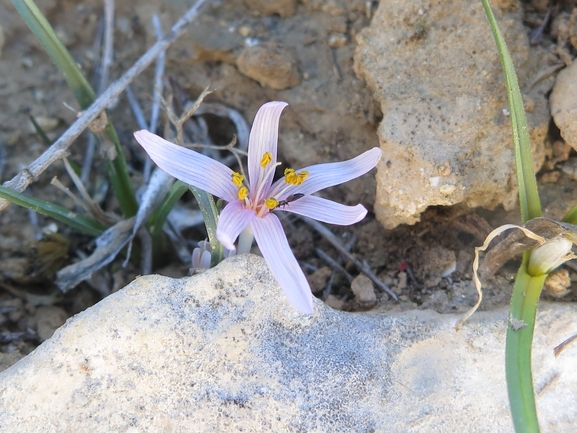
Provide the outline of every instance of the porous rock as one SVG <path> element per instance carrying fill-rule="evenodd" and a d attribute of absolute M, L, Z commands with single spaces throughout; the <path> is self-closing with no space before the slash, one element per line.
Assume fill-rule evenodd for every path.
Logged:
<path fill-rule="evenodd" d="M 555 123 L 559 129 L 562 137 L 572 148 L 577 150 L 577 61 L 573 63 L 561 71 L 558 75 L 550 97 L 551 113 Z"/>
<path fill-rule="evenodd" d="M 393 228 L 402 223 L 414 224 L 427 207 L 435 205 L 460 205 L 466 208 L 480 206 L 491 209 L 500 204 L 510 210 L 516 203 L 515 165 L 510 121 L 506 111 L 508 107 L 501 66 L 493 37 L 481 3 L 475 0 L 454 0 L 447 2 L 385 0 L 381 2 L 370 26 L 360 33 L 355 56 L 355 71 L 365 80 L 382 106 L 383 117 L 378 130 L 383 156 L 377 175 L 376 215 L 385 228 Z M 508 2 L 504 11 L 494 6 L 494 11 L 516 66 L 521 88 L 525 89 L 533 78 L 538 75 L 544 53 L 541 48 L 530 48 L 522 21 L 522 7 L 512 7 L 517 2 Z M 542 165 L 544 158 L 544 142 L 549 116 L 544 94 L 552 84 L 551 78 L 535 86 L 525 97 L 525 105 L 531 109 L 528 118 L 534 153 L 535 170 Z"/>
<path fill-rule="evenodd" d="M 179 280 L 158 276 L 142 277 L 67 322 L 54 336 L 25 358 L 0 374 L 0 423 L 3 431 L 16 432 L 46 431 L 62 432 L 159 431 L 182 432 L 352 432 L 513 431 L 507 403 L 504 367 L 506 312 L 478 313 L 458 334 L 454 329 L 458 316 L 422 311 L 388 314 L 353 314 L 335 311 L 316 300 L 314 315 L 304 315 L 291 308 L 261 258 L 243 254 L 228 260 L 216 268 L 194 277 Z M 551 348 L 576 331 L 574 320 L 577 306 L 568 304 L 545 304 L 540 307 L 533 360 L 538 410 L 543 431 L 573 432 L 577 405 L 558 403 L 576 400 L 577 371 L 574 367 L 577 345 L 570 346 L 556 359 Z"/>

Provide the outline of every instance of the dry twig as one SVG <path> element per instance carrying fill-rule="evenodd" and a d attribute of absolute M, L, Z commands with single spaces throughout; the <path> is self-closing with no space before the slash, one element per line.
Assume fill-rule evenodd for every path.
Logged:
<path fill-rule="evenodd" d="M 309 218 L 301 217 L 303 221 L 313 228 L 326 239 L 342 254 L 354 263 L 357 268 L 368 276 L 378 288 L 385 292 L 395 300 L 398 301 L 398 296 L 384 283 L 376 276 L 367 264 L 360 261 L 350 253 L 343 246 L 337 237 L 327 228 L 322 224 Z"/>

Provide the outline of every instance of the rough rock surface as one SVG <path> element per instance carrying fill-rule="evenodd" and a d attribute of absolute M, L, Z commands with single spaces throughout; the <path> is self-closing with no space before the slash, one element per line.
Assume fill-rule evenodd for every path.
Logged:
<path fill-rule="evenodd" d="M 270 87 L 274 89 L 280 90 L 296 86 L 300 83 L 300 79 L 295 57 L 293 52 L 275 44 L 271 46 L 261 46 L 247 47 L 242 51 L 237 60 L 237 64 L 239 71 L 248 77 L 258 81 L 261 85 Z"/>
<path fill-rule="evenodd" d="M 429 205 L 456 205 L 492 208 L 501 203 L 508 210 L 516 204 L 516 186 L 510 122 L 504 111 L 508 106 L 497 49 L 481 4 L 475 0 L 455 0 L 444 2 L 386 0 L 381 2 L 369 28 L 362 31 L 357 38 L 358 45 L 355 55 L 355 71 L 366 80 L 381 105 L 383 116 L 379 129 L 380 144 L 385 157 L 377 173 L 377 199 L 375 210 L 379 221 L 388 229 L 403 223 L 412 224 L 419 221 L 420 215 Z M 507 12 L 494 6 L 494 12 L 510 48 L 522 90 L 538 75 L 544 54 L 541 48 L 530 48 L 522 21 L 522 11 L 516 2 L 507 2 Z M 551 87 L 551 78 L 540 83 L 524 96 L 534 149 L 536 169 L 542 165 L 544 158 L 544 140 L 549 119 L 544 93 Z"/>
<path fill-rule="evenodd" d="M 91 432 L 132 431 L 209 432 L 370 432 L 512 432 L 504 376 L 503 348 L 505 336 L 506 312 L 479 313 L 459 334 L 453 329 L 458 317 L 421 310 L 398 314 L 353 314 L 335 311 L 317 301 L 315 315 L 303 315 L 290 308 L 261 257 L 244 255 L 232 258 L 214 269 L 193 278 L 177 280 L 158 276 L 143 277 L 67 322 L 54 336 L 21 361 L 0 374 L 0 424 L 4 432 Z M 552 347 L 577 331 L 574 321 L 577 307 L 567 304 L 545 304 L 540 307 L 533 360 L 540 418 L 544 432 L 573 432 L 577 413 L 577 371 L 574 367 L 577 345 L 570 346 L 556 359 Z"/>
<path fill-rule="evenodd" d="M 561 71 L 558 75 L 550 97 L 551 113 L 557 126 L 560 130 L 561 136 L 572 148 L 577 150 L 577 61 L 573 63 Z"/>

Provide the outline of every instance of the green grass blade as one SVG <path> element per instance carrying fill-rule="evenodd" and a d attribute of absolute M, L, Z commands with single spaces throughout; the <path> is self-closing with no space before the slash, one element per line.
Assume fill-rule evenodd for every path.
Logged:
<path fill-rule="evenodd" d="M 223 245 L 217 240 L 216 231 L 218 220 L 218 211 L 213 198 L 209 193 L 191 186 L 189 186 L 190 191 L 192 192 L 196 199 L 203 216 L 211 249 L 211 266 L 214 266 L 221 262 L 223 258 Z"/>
<path fill-rule="evenodd" d="M 536 410 L 531 368 L 531 352 L 537 306 L 544 282 L 548 274 L 532 277 L 527 272 L 527 266 L 529 262 L 530 252 L 527 251 L 517 275 L 510 307 L 506 344 L 506 375 L 511 412 L 516 432 L 521 433 L 539 433 L 538 419 Z"/>
<path fill-rule="evenodd" d="M 37 122 L 33 115 L 29 115 L 29 118 L 36 132 L 46 146 L 50 146 L 52 143 L 44 131 Z"/>
<path fill-rule="evenodd" d="M 93 102 L 96 94 L 64 45 L 60 41 L 49 23 L 32 0 L 12 0 L 15 7 L 62 73 L 82 109 L 87 109 Z M 104 132 L 108 139 L 114 144 L 117 155 L 113 161 L 106 161 L 108 173 L 118 201 L 124 213 L 128 217 L 135 216 L 138 207 L 130 181 L 121 145 L 113 127 L 109 122 Z"/>
<path fill-rule="evenodd" d="M 539 428 L 532 377 L 531 362 L 531 352 L 537 307 L 542 288 L 547 275 L 531 276 L 526 272 L 531 252 L 527 251 L 524 255 L 522 264 L 517 275 L 511 300 L 506 345 L 506 375 L 510 405 L 514 426 L 517 433 L 539 433 Z M 525 112 L 514 66 L 503 37 L 487 0 L 481 0 L 496 42 L 504 72 L 511 117 L 521 215 L 523 223 L 542 215 L 536 180 L 534 173 L 530 142 Z"/>
<path fill-rule="evenodd" d="M 565 222 L 575 225 L 577 225 L 577 205 L 576 205 L 563 217 L 562 221 Z"/>
<path fill-rule="evenodd" d="M 87 234 L 94 236 L 99 236 L 107 227 L 93 219 L 79 215 L 62 207 L 39 199 L 33 198 L 0 185 L 0 197 L 18 205 L 34 211 L 43 215 L 51 217 L 69 226 L 77 229 Z"/>
<path fill-rule="evenodd" d="M 530 142 L 525 112 L 514 66 L 503 37 L 487 0 L 481 0 L 496 42 L 504 72 L 512 126 L 520 204 L 521 213 L 523 224 L 532 218 L 541 217 L 541 209 L 536 180 L 534 173 Z"/>
<path fill-rule="evenodd" d="M 188 186 L 182 182 L 177 180 L 172 186 L 161 204 L 160 204 L 151 218 L 149 224 L 154 227 L 152 233 L 153 251 L 158 251 L 162 240 L 163 227 L 168 216 L 168 215 L 174 206 L 182 196 L 188 189 Z"/>

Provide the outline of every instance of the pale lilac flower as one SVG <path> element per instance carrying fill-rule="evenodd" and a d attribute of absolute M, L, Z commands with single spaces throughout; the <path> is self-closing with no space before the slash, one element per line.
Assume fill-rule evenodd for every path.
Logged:
<path fill-rule="evenodd" d="M 217 237 L 226 249 L 233 250 L 236 239 L 248 226 L 252 231 L 257 243 L 275 278 L 285 293 L 290 303 L 297 309 L 305 313 L 313 313 L 312 295 L 307 280 L 291 250 L 279 219 L 272 211 L 290 212 L 331 224 L 350 225 L 362 220 L 368 211 L 361 205 L 347 206 L 313 195 L 320 190 L 349 181 L 362 175 L 375 167 L 381 156 L 381 149 L 374 148 L 348 161 L 313 165 L 298 171 L 286 169 L 282 178 L 273 183 L 273 178 L 277 165 L 277 146 L 279 121 L 282 110 L 289 104 L 282 102 L 270 102 L 263 105 L 257 112 L 250 135 L 248 151 L 248 184 L 243 176 L 217 161 L 196 152 L 171 143 L 145 130 L 135 132 L 134 136 L 158 166 L 171 175 L 184 182 L 206 191 L 228 202 L 222 211 L 217 225 Z"/>

